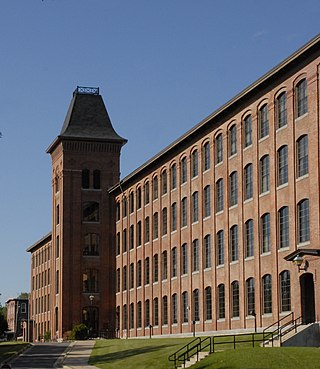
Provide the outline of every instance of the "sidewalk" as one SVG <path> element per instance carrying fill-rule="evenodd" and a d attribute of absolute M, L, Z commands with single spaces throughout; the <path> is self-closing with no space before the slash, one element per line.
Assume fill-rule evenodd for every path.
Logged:
<path fill-rule="evenodd" d="M 99 369 L 96 367 L 88 364 L 91 352 L 95 344 L 95 340 L 89 340 L 87 341 L 76 341 L 71 344 L 68 349 L 62 362 L 61 366 L 65 369 Z"/>

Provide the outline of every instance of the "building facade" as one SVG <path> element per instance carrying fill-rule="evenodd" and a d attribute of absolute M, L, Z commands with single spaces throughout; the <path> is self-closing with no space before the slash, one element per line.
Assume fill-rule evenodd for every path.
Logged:
<path fill-rule="evenodd" d="M 319 84 L 320 40 L 319 36 L 264 76 L 171 145 L 125 178 L 109 192 L 116 197 L 116 305 L 117 327 L 120 337 L 178 334 L 236 329 L 251 329 L 267 326 L 292 312 L 297 317 L 301 315 L 304 322 L 319 320 L 320 295 L 317 286 L 319 235 Z M 291 261 L 297 256 L 307 258 L 308 268 L 301 273 Z"/>
<path fill-rule="evenodd" d="M 320 295 L 318 291 L 320 214 L 319 100 L 320 40 L 318 36 L 140 167 L 119 182 L 119 159 L 121 147 L 126 141 L 114 132 L 100 95 L 94 90 L 76 89 L 61 133 L 48 150 L 52 158 L 52 232 L 27 250 L 32 256 L 32 318 L 35 322 L 35 336 L 45 329 L 50 329 L 53 338 L 63 338 L 75 323 L 85 322 L 93 335 L 132 337 L 249 329 L 265 327 L 290 313 L 306 322 L 319 321 Z M 46 248 L 51 250 L 42 263 L 40 255 Z M 303 262 L 298 269 L 291 260 Z M 47 279 L 41 274 L 49 269 Z"/>

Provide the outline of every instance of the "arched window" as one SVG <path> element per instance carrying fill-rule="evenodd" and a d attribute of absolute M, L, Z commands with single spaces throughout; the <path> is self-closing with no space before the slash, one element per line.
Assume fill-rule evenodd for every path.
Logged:
<path fill-rule="evenodd" d="M 239 255 L 238 246 L 238 225 L 235 225 L 231 227 L 230 232 L 230 243 L 231 261 L 233 262 L 238 260 L 238 253 Z"/>
<path fill-rule="evenodd" d="M 282 92 L 277 98 L 276 103 L 276 112 L 277 124 L 278 128 L 280 128 L 287 125 L 287 96 L 286 92 Z"/>
<path fill-rule="evenodd" d="M 188 322 L 188 315 L 189 311 L 188 304 L 188 292 L 186 291 L 185 290 L 182 294 L 182 304 L 183 320 L 184 324 L 186 322 Z"/>
<path fill-rule="evenodd" d="M 239 282 L 237 281 L 233 281 L 231 285 L 232 306 L 232 318 L 239 317 L 240 308 L 239 293 Z"/>
<path fill-rule="evenodd" d="M 300 177 L 305 175 L 308 174 L 308 136 L 306 135 L 302 135 L 297 141 L 296 147 L 297 149 L 297 158 L 296 156 L 297 164 L 297 177 Z"/>
<path fill-rule="evenodd" d="M 230 188 L 230 192 L 229 205 L 230 207 L 238 204 L 238 178 L 237 171 L 235 171 L 231 173 L 229 178 Z"/>
<path fill-rule="evenodd" d="M 297 118 L 307 113 L 308 111 L 308 104 L 307 87 L 307 83 L 306 79 L 302 79 L 296 86 L 295 91 L 296 97 L 295 102 L 296 100 L 296 116 Z"/>
<path fill-rule="evenodd" d="M 90 171 L 87 169 L 83 169 L 82 172 L 82 188 L 84 189 L 88 189 L 90 185 Z"/>
<path fill-rule="evenodd" d="M 84 244 L 83 255 L 86 256 L 98 256 L 99 254 L 99 235 L 95 233 L 89 233 L 85 235 L 84 240 L 85 246 Z"/>
<path fill-rule="evenodd" d="M 204 247 L 204 268 L 210 268 L 211 266 L 211 235 L 209 234 L 204 237 L 203 249 Z"/>
<path fill-rule="evenodd" d="M 244 131 L 243 135 L 244 141 L 244 146 L 245 148 L 251 145 L 252 143 L 252 120 L 251 115 L 249 115 L 244 118 L 243 126 L 244 124 Z"/>
<path fill-rule="evenodd" d="M 251 163 L 250 163 L 246 165 L 244 169 L 244 198 L 245 200 L 249 199 L 253 197 L 253 167 Z"/>
<path fill-rule="evenodd" d="M 96 189 L 100 189 L 101 187 L 101 183 L 100 185 L 101 179 L 101 174 L 100 170 L 94 170 L 93 173 L 93 188 Z"/>
<path fill-rule="evenodd" d="M 211 215 L 211 211 L 210 194 L 210 185 L 207 185 L 204 189 L 204 214 L 204 218 L 209 217 Z"/>
<path fill-rule="evenodd" d="M 290 271 L 286 270 L 280 273 L 280 308 L 281 312 L 291 311 L 291 290 L 290 275 Z"/>
<path fill-rule="evenodd" d="M 307 199 L 302 199 L 298 204 L 297 209 L 298 215 L 297 213 L 298 223 L 298 243 L 301 243 L 306 242 L 310 240 L 310 231 L 309 210 L 309 200 Z"/>
<path fill-rule="evenodd" d="M 199 293 L 199 289 L 195 289 L 193 292 L 193 320 L 195 321 L 199 321 L 200 319 L 200 303 L 199 299 L 200 299 Z"/>
<path fill-rule="evenodd" d="M 246 307 L 246 315 L 254 315 L 255 313 L 255 293 L 254 278 L 248 278 L 246 281 L 246 298 L 247 302 Z"/>
<path fill-rule="evenodd" d="M 269 159 L 269 155 L 264 155 L 260 160 L 260 193 L 263 193 L 269 191 L 270 181 L 269 176 L 270 178 Z"/>
<path fill-rule="evenodd" d="M 245 257 L 250 257 L 254 255 L 254 234 L 253 221 L 254 220 L 250 219 L 245 223 Z"/>
<path fill-rule="evenodd" d="M 289 207 L 285 206 L 278 210 L 278 220 L 279 240 L 279 248 L 289 247 Z"/>
<path fill-rule="evenodd" d="M 98 271 L 94 269 L 88 269 L 83 272 L 83 279 L 82 277 L 83 283 L 83 292 L 88 293 L 94 293 L 98 292 Z"/>
<path fill-rule="evenodd" d="M 261 218 L 261 253 L 271 252 L 270 251 L 270 213 L 265 213 Z"/>
<path fill-rule="evenodd" d="M 211 320 L 212 318 L 212 290 L 210 286 L 207 286 L 205 290 L 205 320 Z"/>
<path fill-rule="evenodd" d="M 129 325 L 130 329 L 133 329 L 134 327 L 134 305 L 135 304 L 131 303 L 129 309 Z"/>
<path fill-rule="evenodd" d="M 159 324 L 159 306 L 158 297 L 155 297 L 153 300 L 153 326 L 158 326 Z"/>
<path fill-rule="evenodd" d="M 216 259 L 217 265 L 217 266 L 225 264 L 224 263 L 224 232 L 225 231 L 221 230 L 217 233 L 216 246 L 216 255 L 217 261 Z"/>
<path fill-rule="evenodd" d="M 215 159 L 216 164 L 217 164 L 223 161 L 223 143 L 222 134 L 220 133 L 215 139 L 215 146 L 216 150 L 215 151 L 216 155 Z"/>
<path fill-rule="evenodd" d="M 272 278 L 270 274 L 265 274 L 262 279 L 263 299 L 263 312 L 264 314 L 268 314 L 272 313 Z"/>
<path fill-rule="evenodd" d="M 224 284 L 220 284 L 218 287 L 218 318 L 220 319 L 224 319 L 225 317 L 225 288 Z"/>
<path fill-rule="evenodd" d="M 237 128 L 235 123 L 229 130 L 229 155 L 231 156 L 237 153 Z"/>
<path fill-rule="evenodd" d="M 185 157 L 183 158 L 182 159 L 180 165 L 181 177 L 180 175 L 181 183 L 181 184 L 185 183 L 187 180 L 187 158 Z"/>
<path fill-rule="evenodd" d="M 168 323 L 168 300 L 167 296 L 163 296 L 162 299 L 162 325 L 167 325 Z"/>
<path fill-rule="evenodd" d="M 269 135 L 269 129 L 268 110 L 268 105 L 266 104 L 259 109 L 259 134 L 260 139 Z"/>
<path fill-rule="evenodd" d="M 196 150 L 194 150 L 191 155 L 191 170 L 192 178 L 196 177 L 198 174 L 198 151 Z"/>
<path fill-rule="evenodd" d="M 279 186 L 288 182 L 288 147 L 289 146 L 285 145 L 278 149 L 277 155 L 278 161 L 278 186 Z"/>
<path fill-rule="evenodd" d="M 176 324 L 178 321 L 178 300 L 177 295 L 176 293 L 172 295 L 172 324 Z"/>
<path fill-rule="evenodd" d="M 206 142 L 203 147 L 203 170 L 206 171 L 206 170 L 210 169 L 210 143 L 208 142 Z"/>

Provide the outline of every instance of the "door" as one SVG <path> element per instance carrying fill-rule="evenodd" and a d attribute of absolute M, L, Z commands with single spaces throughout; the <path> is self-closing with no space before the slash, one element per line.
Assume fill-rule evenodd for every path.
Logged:
<path fill-rule="evenodd" d="M 302 323 L 307 324 L 315 322 L 315 300 L 314 287 L 313 274 L 309 273 L 303 273 L 300 278 L 301 298 L 301 303 Z"/>

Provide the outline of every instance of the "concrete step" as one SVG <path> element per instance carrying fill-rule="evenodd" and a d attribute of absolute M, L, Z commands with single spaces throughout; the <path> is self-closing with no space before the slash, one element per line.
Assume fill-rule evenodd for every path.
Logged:
<path fill-rule="evenodd" d="M 204 358 L 208 355 L 209 355 L 209 352 L 199 352 L 198 355 L 196 355 L 190 358 L 185 364 L 178 367 L 178 369 L 182 369 L 191 367 L 193 365 Z"/>

